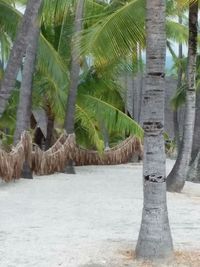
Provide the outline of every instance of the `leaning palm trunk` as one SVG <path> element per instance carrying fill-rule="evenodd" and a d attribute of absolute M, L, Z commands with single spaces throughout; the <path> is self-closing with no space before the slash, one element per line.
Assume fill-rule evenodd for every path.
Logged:
<path fill-rule="evenodd" d="M 146 65 L 146 75 L 145 88 L 143 100 L 143 117 L 144 139 L 144 164 L 143 168 L 144 184 L 144 202 L 141 226 L 138 240 L 136 248 L 136 254 L 137 258 L 156 260 L 162 259 L 162 261 L 170 259 L 173 254 L 173 248 L 171 234 L 169 225 L 166 198 L 166 188 L 165 153 L 163 133 L 164 129 L 164 76 L 166 43 L 165 28 L 165 0 L 147 0 L 147 4 L 146 8 L 147 12 L 146 25 L 147 36 Z"/>
<path fill-rule="evenodd" d="M 30 125 L 32 94 L 32 83 L 35 66 L 36 56 L 40 31 L 40 30 L 35 20 L 35 24 L 31 30 L 31 34 L 29 38 L 29 44 L 26 51 L 26 55 L 25 62 L 23 67 L 22 80 L 20 92 L 20 96 L 18 108 L 17 113 L 17 119 L 15 132 L 14 137 L 14 143 L 16 144 L 19 140 L 22 132 L 30 129 Z M 22 175 L 23 178 L 32 178 L 32 173 L 29 165 L 27 161 L 28 160 L 25 160 Z"/>
<path fill-rule="evenodd" d="M 67 101 L 66 111 L 65 124 L 65 129 L 68 134 L 72 134 L 74 133 L 75 113 L 75 108 L 77 92 L 80 68 L 78 57 L 78 53 L 74 45 L 72 40 L 71 48 L 72 54 L 71 62 L 70 79 L 70 84 L 68 96 Z M 82 27 L 82 23 L 84 6 L 84 0 L 78 0 L 76 10 L 75 23 L 74 28 L 75 32 L 77 32 L 81 31 Z M 69 163 L 65 171 L 68 173 L 75 173 L 73 166 L 73 162 L 69 162 Z"/>
<path fill-rule="evenodd" d="M 184 124 L 183 131 L 183 136 L 180 148 L 176 162 L 172 170 L 167 178 L 167 187 L 168 191 L 175 192 L 179 192 L 183 189 L 186 179 L 190 161 L 192 148 L 192 139 L 194 127 L 195 111 L 195 89 L 196 67 L 197 45 L 198 16 L 198 1 L 194 3 L 190 3 L 189 12 L 189 36 L 188 53 L 187 80 L 186 103 Z"/>
<path fill-rule="evenodd" d="M 25 54 L 28 43 L 28 39 L 31 33 L 31 29 L 34 25 L 36 19 L 38 15 L 38 12 L 42 2 L 42 0 L 29 0 L 23 17 L 21 27 L 20 27 L 16 37 L 9 59 L 5 72 L 3 81 L 0 90 L 0 117 L 1 117 L 6 107 L 7 102 L 13 89 L 15 85 L 17 75 L 22 62 L 23 57 Z"/>

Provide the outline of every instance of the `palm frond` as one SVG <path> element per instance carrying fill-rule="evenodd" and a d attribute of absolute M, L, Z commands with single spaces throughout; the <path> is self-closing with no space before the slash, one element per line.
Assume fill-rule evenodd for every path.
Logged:
<path fill-rule="evenodd" d="M 171 20 L 167 20 L 166 23 L 166 30 L 167 38 L 172 41 L 174 41 L 178 43 L 187 43 L 188 39 L 188 27 L 182 24 L 180 24 L 177 22 Z"/>
<path fill-rule="evenodd" d="M 92 110 L 90 111 L 93 112 L 97 118 L 98 118 L 102 121 L 104 121 L 106 128 L 110 131 L 115 130 L 126 135 L 131 135 L 131 134 L 139 138 L 143 138 L 143 129 L 132 119 L 120 110 L 106 102 L 93 96 L 89 95 L 79 95 L 78 99 L 78 103 L 80 102 Z"/>
<path fill-rule="evenodd" d="M 90 138 L 92 144 L 93 143 L 95 145 L 99 152 L 102 152 L 104 148 L 104 143 L 102 139 L 100 138 L 99 133 L 97 126 L 97 122 L 95 121 L 94 116 L 92 116 L 90 112 L 87 111 L 87 107 L 84 107 L 79 104 L 76 104 L 76 114 L 75 118 L 77 123 L 78 121 L 81 123 L 81 127 L 87 132 Z"/>
<path fill-rule="evenodd" d="M 132 53 L 136 52 L 135 48 L 137 43 L 144 44 L 145 40 L 144 21 L 145 8 L 144 0 L 133 0 L 105 18 L 98 21 L 95 25 L 84 31 L 80 34 L 76 41 L 76 45 L 80 50 L 82 54 L 89 54 L 93 56 L 97 59 L 98 63 L 103 64 L 107 61 L 111 61 L 115 58 L 119 58 L 131 52 Z"/>
<path fill-rule="evenodd" d="M 178 89 L 175 94 L 171 101 L 171 105 L 174 110 L 176 110 L 184 104 L 186 99 L 186 84 L 184 84 L 179 88 Z"/>
<path fill-rule="evenodd" d="M 57 52 L 47 40 L 41 34 L 40 42 L 39 42 L 38 63 L 38 69 L 43 73 L 48 73 L 48 77 L 50 77 L 54 82 L 57 86 L 58 88 L 62 89 L 63 87 L 67 87 L 68 83 L 68 74 L 67 69 L 64 64 L 61 58 Z"/>
<path fill-rule="evenodd" d="M 1 0 L 0 1 L 0 28 L 5 32 L 12 38 L 10 39 L 14 39 L 22 16 L 20 12 L 15 9 L 10 3 L 9 5 L 9 1 Z"/>

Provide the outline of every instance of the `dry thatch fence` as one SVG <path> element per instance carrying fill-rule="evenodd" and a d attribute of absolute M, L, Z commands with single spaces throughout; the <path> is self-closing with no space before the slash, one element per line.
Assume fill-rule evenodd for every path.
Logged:
<path fill-rule="evenodd" d="M 72 135 L 68 135 L 64 133 L 56 142 L 51 148 L 46 151 L 42 151 L 39 147 L 36 146 L 34 152 L 32 152 L 32 170 L 38 175 L 52 174 L 53 173 L 63 171 L 66 165 L 67 161 L 72 160 L 73 160 L 74 156 L 75 146 L 75 136 L 73 133 Z"/>
<path fill-rule="evenodd" d="M 12 180 L 18 179 L 21 177 L 21 173 L 25 159 L 31 166 L 31 161 L 32 161 L 31 157 L 32 147 L 32 143 L 31 138 L 28 132 L 23 132 L 21 136 L 21 139 L 18 144 L 14 147 L 12 149 L 9 153 L 1 149 L 0 150 L 0 176 L 4 181 L 8 182 Z"/>
<path fill-rule="evenodd" d="M 37 145 L 34 145 L 34 149 L 32 151 L 32 141 L 30 135 L 26 132 L 24 132 L 21 137 L 21 139 L 17 146 L 12 149 L 10 153 L 0 150 L 0 176 L 3 180 L 8 181 L 20 178 L 20 177 L 24 162 L 27 161 L 33 172 L 34 172 L 38 175 L 43 175 L 54 174 L 52 173 L 63 171 L 66 165 L 69 160 L 73 160 L 76 165 L 111 165 L 125 163 L 129 161 L 134 154 L 137 154 L 138 156 L 142 156 L 142 147 L 141 143 L 138 139 L 134 137 L 130 137 L 125 140 L 118 145 L 100 154 L 96 151 L 89 150 L 83 149 L 77 146 L 75 142 L 75 134 L 67 135 L 66 133 L 62 134 L 56 142 L 49 150 L 45 151 L 41 150 Z"/>
<path fill-rule="evenodd" d="M 74 159 L 76 165 L 114 165 L 118 164 L 127 163 L 131 158 L 134 154 L 136 154 L 142 158 L 142 147 L 141 143 L 137 138 L 130 136 L 122 142 L 116 146 L 100 154 L 96 151 L 83 149 L 76 146 L 76 151 Z"/>

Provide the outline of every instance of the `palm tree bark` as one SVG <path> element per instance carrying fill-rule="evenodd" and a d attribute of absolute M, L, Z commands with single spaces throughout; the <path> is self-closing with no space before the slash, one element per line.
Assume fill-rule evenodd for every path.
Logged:
<path fill-rule="evenodd" d="M 42 2 L 42 0 L 29 0 L 27 4 L 25 12 L 22 20 L 21 27 L 20 27 L 13 45 L 6 69 L 5 72 L 3 81 L 1 85 L 0 94 L 0 117 L 1 117 L 6 107 L 8 100 L 13 89 L 15 85 L 17 75 L 22 62 L 23 56 L 25 55 L 29 37 L 31 33 L 31 28 L 33 28 Z"/>
<path fill-rule="evenodd" d="M 177 147 L 177 151 L 179 150 L 180 146 L 180 131 L 179 127 L 178 112 L 178 108 L 177 108 L 173 111 L 173 115 L 174 131 L 175 140 Z M 178 72 L 177 89 L 177 90 L 181 87 L 182 83 L 182 79 L 183 73 L 182 64 L 180 64 L 179 67 Z M 183 50 L 182 43 L 180 43 L 179 46 L 179 51 L 178 56 L 179 62 L 183 57 Z M 183 17 L 179 16 L 179 24 L 182 24 L 182 18 Z"/>
<path fill-rule="evenodd" d="M 32 84 L 33 76 L 35 68 L 36 55 L 37 53 L 38 42 L 40 31 L 39 27 L 35 25 L 31 30 L 31 34 L 29 40 L 29 44 L 26 51 L 26 55 L 22 73 L 22 79 L 20 93 L 19 103 L 17 113 L 16 127 L 14 137 L 14 142 L 15 144 L 19 141 L 21 134 L 24 130 L 26 130 L 30 129 L 30 123 L 32 100 Z"/>
<path fill-rule="evenodd" d="M 193 142 L 191 156 L 190 166 L 188 171 L 186 180 L 193 182 L 200 182 L 200 137 L 199 139 L 200 133 L 200 93 L 198 90 L 196 93 L 196 101 L 195 116 L 195 120 L 193 138 Z"/>
<path fill-rule="evenodd" d="M 54 115 L 52 113 L 48 112 L 46 112 L 47 116 L 47 134 L 45 142 L 45 150 L 47 150 L 51 147 L 52 143 L 53 134 L 54 126 Z"/>
<path fill-rule="evenodd" d="M 32 104 L 32 84 L 33 76 L 35 68 L 36 55 L 37 53 L 38 41 L 40 33 L 40 29 L 35 20 L 35 25 L 31 28 L 29 37 L 28 42 L 29 40 L 29 44 L 26 51 L 26 55 L 24 65 L 23 67 L 22 78 L 19 103 L 17 112 L 17 116 L 16 127 L 14 137 L 14 143 L 16 144 L 19 140 L 22 132 L 30 129 L 31 108 Z M 32 172 L 30 167 L 26 159 L 23 168 L 22 175 L 20 175 L 24 178 L 28 178 L 31 179 L 32 177 Z"/>
<path fill-rule="evenodd" d="M 75 109 L 77 92 L 79 77 L 80 70 L 80 66 L 78 58 L 78 53 L 73 43 L 74 40 L 72 38 L 71 49 L 72 56 L 71 59 L 70 79 L 70 83 L 69 90 L 67 101 L 66 110 L 65 125 L 65 129 L 68 134 L 73 134 L 74 132 L 75 116 Z M 84 0 L 78 0 L 76 10 L 75 22 L 74 27 L 74 31 L 77 32 L 81 31 L 82 27 L 82 23 L 84 7 Z M 68 173 L 75 173 L 74 167 L 73 166 L 73 162 L 69 161 L 65 171 Z"/>
<path fill-rule="evenodd" d="M 193 133 L 193 142 L 191 156 L 191 160 L 190 164 L 192 164 L 196 158 L 198 153 L 200 150 L 200 137 L 199 139 L 200 133 L 200 93 L 197 89 L 196 95 L 196 99 L 195 114 L 194 132 Z"/>
<path fill-rule="evenodd" d="M 198 19 L 198 2 L 190 3 L 189 8 L 189 31 L 188 54 L 187 79 L 186 103 L 184 123 L 183 130 L 183 135 L 180 148 L 176 162 L 172 170 L 167 178 L 167 187 L 168 191 L 175 192 L 181 192 L 184 186 L 187 176 L 187 172 L 188 172 L 191 155 L 192 147 L 192 139 L 194 127 L 195 113 L 195 88 L 196 68 L 197 46 Z"/>
<path fill-rule="evenodd" d="M 164 112 L 165 62 L 166 46 L 165 23 L 165 0 L 147 0 L 146 5 L 146 27 L 147 37 L 146 60 L 146 72 L 145 87 L 143 101 L 143 117 L 144 139 L 144 163 L 143 167 L 144 185 L 144 202 L 141 226 L 138 240 L 136 248 L 136 257 L 145 259 L 154 260 L 162 259 L 162 261 L 171 259 L 173 255 L 173 247 L 170 229 L 169 225 L 166 198 L 166 180 L 165 159 L 166 161 L 163 133 L 164 131 Z"/>

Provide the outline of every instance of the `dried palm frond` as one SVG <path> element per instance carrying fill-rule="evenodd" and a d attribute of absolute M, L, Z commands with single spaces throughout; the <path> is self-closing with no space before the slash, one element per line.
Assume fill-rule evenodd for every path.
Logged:
<path fill-rule="evenodd" d="M 0 149 L 0 176 L 4 181 L 8 182 L 14 179 L 19 179 L 23 168 L 23 164 L 26 159 L 31 166 L 31 162 L 32 142 L 30 134 L 27 132 L 23 132 L 21 136 L 21 139 L 18 144 L 14 147 L 12 149 L 9 153 Z"/>

